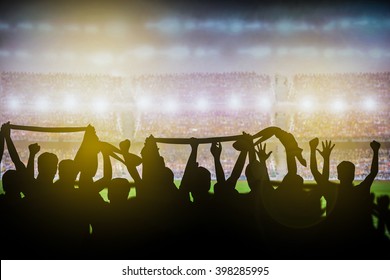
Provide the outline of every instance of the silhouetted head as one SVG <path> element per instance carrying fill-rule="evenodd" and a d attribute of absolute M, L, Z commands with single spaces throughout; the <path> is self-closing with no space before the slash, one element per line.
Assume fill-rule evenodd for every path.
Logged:
<path fill-rule="evenodd" d="M 38 169 L 39 177 L 42 178 L 52 181 L 57 171 L 58 158 L 55 154 L 46 152 L 41 154 L 38 158 Z"/>
<path fill-rule="evenodd" d="M 70 159 L 67 159 L 60 161 L 58 168 L 59 176 L 60 180 L 71 181 L 75 181 L 77 176 L 78 172 L 76 165 L 74 161 Z"/>
<path fill-rule="evenodd" d="M 127 200 L 130 192 L 130 188 L 131 186 L 128 180 L 124 178 L 115 178 L 113 179 L 112 179 L 108 186 L 108 200 L 109 200 L 111 204 L 116 204 L 116 205 L 125 203 Z"/>
<path fill-rule="evenodd" d="M 262 170 L 260 162 L 256 161 L 254 161 L 247 165 L 245 169 L 245 174 L 247 179 L 248 185 L 251 190 L 253 190 L 257 189 L 256 186 L 259 183 L 261 179 L 265 179 L 265 174 L 261 174 L 261 170 Z"/>
<path fill-rule="evenodd" d="M 355 165 L 351 162 L 347 161 L 343 161 L 337 166 L 338 178 L 341 183 L 346 183 L 350 184 L 353 182 L 355 175 Z"/>
<path fill-rule="evenodd" d="M 194 188 L 191 192 L 194 198 L 194 200 L 207 196 L 210 189 L 211 183 L 211 176 L 210 171 L 203 167 L 197 167 L 195 173 L 196 183 L 194 184 Z"/>
<path fill-rule="evenodd" d="M 304 180 L 300 175 L 296 174 L 290 174 L 288 173 L 283 179 L 281 183 L 281 187 L 283 188 L 285 187 L 289 189 L 302 190 L 304 186 Z"/>
<path fill-rule="evenodd" d="M 20 198 L 20 194 L 23 184 L 23 175 L 22 173 L 15 170 L 8 170 L 3 174 L 2 179 L 3 190 L 8 197 L 16 197 Z"/>

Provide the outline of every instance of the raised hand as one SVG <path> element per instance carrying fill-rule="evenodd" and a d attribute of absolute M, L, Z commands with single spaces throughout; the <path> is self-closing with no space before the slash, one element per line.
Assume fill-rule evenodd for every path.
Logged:
<path fill-rule="evenodd" d="M 210 151 L 214 158 L 220 158 L 222 150 L 222 146 L 220 142 L 213 142 L 211 146 Z"/>
<path fill-rule="evenodd" d="M 327 158 L 329 158 L 332 151 L 335 146 L 335 144 L 332 145 L 332 142 L 327 140 L 325 141 L 326 142 L 322 141 L 322 150 L 321 152 L 318 148 L 317 150 L 321 155 L 324 159 Z"/>
<path fill-rule="evenodd" d="M 380 145 L 380 143 L 376 141 L 372 141 L 370 144 L 371 147 L 373 151 L 377 151 L 375 152 L 379 151 Z"/>
<path fill-rule="evenodd" d="M 128 153 L 129 149 L 130 149 L 131 143 L 129 139 L 126 139 L 124 140 L 119 143 L 119 147 L 122 153 L 122 154 L 127 153 Z"/>
<path fill-rule="evenodd" d="M 193 137 L 191 137 L 190 140 L 190 145 L 192 149 L 193 150 L 198 148 L 199 144 L 198 139 Z"/>
<path fill-rule="evenodd" d="M 4 138 L 9 138 L 10 136 L 10 122 L 6 122 L 8 123 L 4 123 L 1 128 L 1 131 Z"/>
<path fill-rule="evenodd" d="M 316 137 L 317 138 L 312 138 L 314 139 L 310 140 L 309 144 L 311 149 L 314 150 L 316 149 L 319 143 L 319 139 Z"/>
<path fill-rule="evenodd" d="M 269 158 L 272 153 L 272 151 L 268 153 L 266 153 L 266 142 L 263 146 L 261 143 L 257 145 L 256 146 L 255 150 L 258 157 L 260 161 L 265 161 Z"/>
<path fill-rule="evenodd" d="M 36 143 L 32 144 L 31 144 L 28 146 L 30 154 L 35 155 L 40 151 L 40 146 Z"/>
<path fill-rule="evenodd" d="M 243 132 L 243 133 L 237 141 L 233 143 L 233 146 L 236 150 L 241 151 L 248 151 L 253 148 L 253 139 L 251 135 L 247 133 Z"/>

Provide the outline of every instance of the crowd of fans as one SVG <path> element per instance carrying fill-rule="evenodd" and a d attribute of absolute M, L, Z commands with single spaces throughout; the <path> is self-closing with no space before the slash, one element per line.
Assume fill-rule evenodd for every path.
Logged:
<path fill-rule="evenodd" d="M 314 135 L 323 138 L 329 137 L 330 134 L 333 140 L 349 141 L 353 139 L 353 141 L 365 141 L 373 137 L 382 141 L 387 141 L 390 136 L 390 128 L 388 122 L 390 116 L 389 112 L 380 110 L 371 112 L 352 110 L 354 111 L 340 112 L 331 112 L 327 111 L 319 112 L 297 112 L 291 115 L 291 131 L 299 138 L 304 139 L 308 139 Z"/>
<path fill-rule="evenodd" d="M 344 97 L 349 101 L 353 100 L 354 101 L 367 97 L 373 97 L 381 103 L 390 101 L 389 91 L 390 85 L 390 72 L 381 72 L 379 73 L 348 73 L 326 74 L 298 74 L 293 76 L 292 79 L 290 93 L 290 100 L 295 100 L 304 97 L 310 96 L 314 97 L 321 102 L 324 101 L 326 102 L 335 97 Z"/>
<path fill-rule="evenodd" d="M 354 163 L 345 160 L 337 163 L 337 183 L 330 180 L 333 175 L 334 162 L 339 160 L 332 155 L 339 153 L 332 141 L 309 140 L 310 154 L 305 153 L 292 134 L 274 126 L 266 127 L 254 135 L 243 133 L 232 143 L 213 143 L 199 145 L 197 138 L 192 138 L 188 145 L 169 149 L 173 144 L 158 144 L 153 136 L 146 138 L 139 154 L 131 152 L 132 144 L 126 139 L 114 146 L 99 139 L 96 129 L 89 125 L 80 144 L 72 146 L 59 157 L 59 149 L 42 147 L 37 143 L 29 144 L 27 148 L 16 147 L 13 141 L 9 122 L 1 126 L 0 141 L 1 162 L 6 167 L 2 179 L 4 193 L 0 195 L 0 208 L 2 215 L 2 227 L 0 237 L 4 242 L 0 253 L 3 259 L 37 258 L 118 259 L 123 258 L 152 259 L 208 257 L 212 259 L 239 258 L 309 259 L 388 259 L 390 252 L 390 241 L 387 234 L 390 227 L 389 196 L 371 194 L 371 187 L 389 150 L 381 151 L 381 144 L 375 141 L 366 144 L 368 149 L 355 149 L 339 157 L 355 154 L 371 158 L 370 163 L 360 159 L 355 165 L 363 165 L 369 172 L 362 177 L 356 178 Z M 283 163 L 287 166 L 280 183 L 271 181 L 270 157 L 276 149 L 274 145 L 266 146 L 266 141 L 274 136 L 283 148 L 283 156 L 273 155 L 276 168 Z M 307 184 L 299 172 L 299 165 L 307 165 L 317 185 Z M 237 192 L 238 181 L 244 177 L 250 190 L 246 193 Z M 182 173 L 180 184 L 176 187 L 173 168 L 180 168 Z M 113 165 L 121 164 L 121 173 L 114 172 Z M 186 154 L 185 164 L 178 161 L 181 153 Z M 354 179 L 364 179 L 355 186 Z M 106 200 L 102 196 L 102 190 L 108 194 Z M 212 169 L 216 182 L 212 182 Z M 170 166 L 173 161 L 178 166 Z M 28 157 L 27 162 L 21 156 Z"/>

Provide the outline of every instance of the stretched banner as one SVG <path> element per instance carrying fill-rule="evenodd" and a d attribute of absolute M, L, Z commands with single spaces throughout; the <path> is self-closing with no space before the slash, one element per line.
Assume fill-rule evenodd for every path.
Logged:
<path fill-rule="evenodd" d="M 234 135 L 232 136 L 211 137 L 207 138 L 196 138 L 196 142 L 200 144 L 218 142 L 222 142 L 235 141 L 239 139 L 242 135 Z M 189 144 L 194 141 L 190 138 L 154 138 L 155 141 L 159 143 L 172 144 Z"/>
<path fill-rule="evenodd" d="M 14 130 L 34 131 L 35 132 L 57 133 L 69 133 L 86 131 L 87 127 L 44 127 L 32 126 L 18 125 L 10 124 L 10 128 Z M 110 150 L 109 155 L 119 161 L 125 164 L 124 160 L 117 156 L 115 153 L 121 153 L 121 151 L 116 147 L 106 142 L 101 142 L 101 145 L 103 145 Z"/>
<path fill-rule="evenodd" d="M 14 130 L 20 130 L 31 131 L 40 132 L 59 133 L 64 133 L 79 132 L 84 131 L 88 128 L 86 127 L 42 127 L 32 126 L 18 125 L 10 124 L 10 128 Z"/>

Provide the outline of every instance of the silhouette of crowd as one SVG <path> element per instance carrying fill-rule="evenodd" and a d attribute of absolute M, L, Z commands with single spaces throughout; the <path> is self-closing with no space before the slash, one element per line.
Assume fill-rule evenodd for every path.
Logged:
<path fill-rule="evenodd" d="M 164 158 L 160 155 L 158 143 L 153 136 L 146 138 L 140 156 L 130 153 L 131 142 L 127 139 L 120 142 L 117 147 L 100 140 L 93 126 L 88 126 L 75 157 L 59 161 L 55 153 L 43 152 L 36 158 L 42 148 L 36 143 L 30 144 L 28 162 L 22 162 L 11 138 L 11 125 L 7 122 L 1 126 L 0 155 L 7 149 L 16 168 L 5 171 L 2 180 L 4 192 L 0 197 L 1 225 L 1 259 L 219 259 L 381 259 L 390 257 L 390 242 L 386 234 L 390 229 L 389 196 L 376 197 L 369 191 L 378 172 L 378 158 L 380 143 L 371 141 L 372 159 L 370 172 L 360 184 L 354 185 L 355 165 L 348 161 L 341 161 L 337 167 L 338 182 L 329 181 L 330 158 L 335 145 L 326 139 L 319 148 L 319 138 L 310 139 L 310 157 L 308 162 L 304 157 L 303 151 L 292 134 L 277 127 L 268 127 L 253 135 L 243 132 L 232 145 L 239 153 L 227 179 L 221 160 L 222 149 L 230 142 L 211 142 L 209 146 L 217 181 L 211 193 L 211 171 L 200 165 L 197 159 L 199 144 L 198 138 L 189 138 L 191 149 L 179 188 L 175 186 L 173 171 L 166 166 Z M 280 184 L 274 186 L 269 178 L 267 162 L 272 152 L 267 150 L 265 140 L 275 136 L 285 148 L 287 172 Z M 111 158 L 122 161 L 133 182 L 121 177 L 113 177 Z M 317 185 L 308 185 L 297 173 L 298 165 L 309 166 Z M 243 170 L 250 189 L 249 193 L 238 193 L 236 186 Z M 103 157 L 103 176 L 95 180 L 99 165 L 98 154 Z M 99 192 L 107 188 L 108 202 L 103 199 Z M 322 172 L 318 170 L 318 154 L 322 159 Z M 129 198 L 131 188 L 135 189 L 136 195 Z M 322 208 L 321 197 L 326 199 L 326 207 Z M 37 162 L 38 175 L 34 176 L 34 166 Z M 373 217 L 377 218 L 377 226 L 373 222 Z M 58 171 L 58 181 L 54 179 Z"/>

